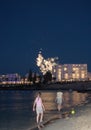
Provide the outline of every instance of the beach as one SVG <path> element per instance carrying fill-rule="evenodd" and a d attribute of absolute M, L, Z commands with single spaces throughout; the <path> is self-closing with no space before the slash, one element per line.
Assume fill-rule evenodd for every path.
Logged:
<path fill-rule="evenodd" d="M 45 130 L 91 130 L 91 104 L 84 104 L 86 105 L 82 104 L 84 105 L 79 106 L 76 108 L 75 109 L 75 114 L 73 114 L 69 113 L 68 116 L 67 116 L 64 118 L 59 119 L 55 120 L 55 119 L 50 122 L 49 124 L 45 125 L 46 126 L 42 129 Z"/>
<path fill-rule="evenodd" d="M 33 130 L 37 129 L 36 118 L 36 113 L 32 111 L 32 105 L 37 91 L 15 91 L 3 90 L 5 91 L 0 91 L 0 126 L 0 130 Z M 42 129 L 46 129 L 50 130 L 53 124 L 57 127 L 55 123 L 59 121 L 59 122 L 63 122 L 65 120 L 69 121 L 70 117 L 71 118 L 74 118 L 75 116 L 80 115 L 80 111 L 81 109 L 83 110 L 86 106 L 86 110 L 88 110 L 87 105 L 91 100 L 91 94 L 89 93 L 79 93 L 75 91 L 72 92 L 64 91 L 64 101 L 62 111 L 59 113 L 57 110 L 55 101 L 56 91 L 42 91 L 42 98 L 44 102 L 45 107 L 44 118 L 43 122 L 45 127 Z M 75 107 L 76 113 L 77 114 L 72 115 L 69 113 L 71 108 L 74 106 Z M 62 124 L 64 123 L 62 123 L 60 127 L 61 129 Z M 61 116 L 60 115 L 62 115 L 62 119 Z M 61 119 L 59 119 L 60 117 Z M 68 117 L 69 119 L 67 119 Z M 55 128 L 54 126 L 53 128 Z"/>

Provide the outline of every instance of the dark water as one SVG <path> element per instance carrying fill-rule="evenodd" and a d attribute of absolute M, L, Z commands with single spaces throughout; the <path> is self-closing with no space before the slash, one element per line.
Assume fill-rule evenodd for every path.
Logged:
<path fill-rule="evenodd" d="M 32 111 L 32 107 L 35 96 L 37 91 L 10 91 L 6 90 L 8 91 L 3 90 L 5 91 L 0 91 L 0 130 L 28 130 L 36 124 L 35 119 L 36 114 Z M 91 94 L 85 93 L 79 93 L 75 91 L 74 92 L 70 92 L 64 91 L 63 94 L 64 101 L 63 104 L 63 108 L 68 108 L 72 106 L 80 104 L 86 102 Z M 42 91 L 42 97 L 45 107 L 46 110 L 44 114 L 44 120 L 48 119 L 50 117 L 57 112 L 55 100 L 56 95 L 56 91 Z"/>

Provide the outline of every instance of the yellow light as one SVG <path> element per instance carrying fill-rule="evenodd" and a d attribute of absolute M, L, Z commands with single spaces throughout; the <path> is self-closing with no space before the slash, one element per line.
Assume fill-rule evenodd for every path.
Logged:
<path fill-rule="evenodd" d="M 75 110 L 73 108 L 71 111 L 72 116 L 73 115 L 75 114 Z"/>

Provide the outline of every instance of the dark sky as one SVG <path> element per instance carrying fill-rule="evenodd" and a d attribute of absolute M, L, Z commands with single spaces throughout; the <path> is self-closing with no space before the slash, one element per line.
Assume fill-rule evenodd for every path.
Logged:
<path fill-rule="evenodd" d="M 29 70 L 30 68 L 34 71 L 37 71 L 36 62 L 36 58 L 40 48 L 42 48 L 42 53 L 45 58 L 58 56 L 59 58 L 59 62 L 63 64 L 71 64 L 75 63 L 80 64 L 87 63 L 88 65 L 88 71 L 91 71 L 91 17 L 91 4 L 90 0 L 1 0 L 0 3 L 0 74 L 13 73 L 17 73 L 25 75 Z"/>

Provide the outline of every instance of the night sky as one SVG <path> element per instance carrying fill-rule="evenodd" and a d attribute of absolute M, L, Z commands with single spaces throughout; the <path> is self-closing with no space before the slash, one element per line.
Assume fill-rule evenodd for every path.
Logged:
<path fill-rule="evenodd" d="M 38 71 L 38 68 L 36 66 L 36 58 L 41 47 L 42 49 L 42 53 L 45 58 L 52 57 L 59 57 L 59 62 L 62 64 L 82 64 L 87 63 L 88 65 L 88 71 L 91 71 L 91 17 L 91 4 L 90 0 L 1 0 L 0 3 L 0 74 L 14 73 L 18 73 L 24 75 L 31 69 L 34 71 Z"/>

